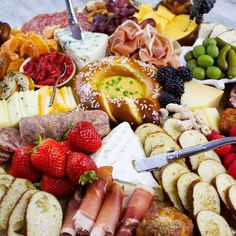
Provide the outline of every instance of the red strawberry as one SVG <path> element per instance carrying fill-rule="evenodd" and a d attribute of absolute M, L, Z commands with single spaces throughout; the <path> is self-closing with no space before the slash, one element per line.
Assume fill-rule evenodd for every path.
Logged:
<path fill-rule="evenodd" d="M 72 152 L 68 155 L 67 164 L 67 174 L 70 179 L 76 184 L 81 183 L 82 185 L 93 181 L 95 178 L 96 180 L 96 174 L 95 172 L 96 168 L 97 168 L 95 163 L 92 158 L 82 153 L 76 152 Z"/>
<path fill-rule="evenodd" d="M 65 151 L 59 143 L 53 139 L 49 138 L 48 138 L 44 140 L 36 147 L 36 150 L 32 153 L 31 157 L 31 161 L 34 166 L 45 173 L 52 176 L 57 177 L 64 177 L 65 175 L 66 161 L 66 155 Z"/>
<path fill-rule="evenodd" d="M 235 159 L 236 161 L 236 154 L 231 152 L 229 153 L 228 154 L 224 156 L 223 161 L 223 165 L 228 169 L 231 164 Z"/>
<path fill-rule="evenodd" d="M 231 152 L 236 153 L 236 145 L 231 145 Z"/>
<path fill-rule="evenodd" d="M 60 142 L 59 143 L 64 150 L 65 153 L 67 154 L 71 151 L 68 139 Z"/>
<path fill-rule="evenodd" d="M 17 149 L 13 156 L 11 165 L 7 173 L 15 177 L 28 179 L 29 180 L 33 182 L 37 181 L 38 180 L 40 176 L 40 172 L 32 165 L 31 160 L 31 154 L 30 152 L 34 146 L 35 145 L 26 145 L 28 146 L 24 146 Z"/>
<path fill-rule="evenodd" d="M 236 161 L 234 161 L 230 166 L 228 170 L 228 172 L 232 177 L 236 179 Z"/>
<path fill-rule="evenodd" d="M 230 132 L 230 136 L 236 136 L 236 124 L 235 124 L 231 127 Z"/>
<path fill-rule="evenodd" d="M 225 156 L 227 154 L 231 151 L 231 145 L 229 144 L 227 145 L 225 145 L 221 147 L 215 148 L 214 150 L 217 154 L 221 156 Z M 213 140 L 222 139 L 220 138 L 225 138 L 225 136 L 221 135 L 217 135 L 217 136 L 215 135 Z"/>
<path fill-rule="evenodd" d="M 52 194 L 57 197 L 60 198 L 65 198 L 71 195 L 76 191 L 77 187 L 78 186 L 73 183 L 73 181 L 72 183 L 68 177 L 62 178 L 58 178 L 47 175 L 44 175 L 41 181 L 41 188 L 42 190 Z"/>
<path fill-rule="evenodd" d="M 206 136 L 209 142 L 210 141 L 215 140 L 220 134 L 216 131 L 214 130 L 212 130 L 211 133 Z"/>
<path fill-rule="evenodd" d="M 87 122 L 78 122 L 75 127 L 70 130 L 68 135 L 68 139 L 70 143 L 70 146 L 75 150 L 79 150 L 91 153 L 95 152 L 101 147 L 102 143 L 101 139 L 95 128 L 91 123 Z"/>

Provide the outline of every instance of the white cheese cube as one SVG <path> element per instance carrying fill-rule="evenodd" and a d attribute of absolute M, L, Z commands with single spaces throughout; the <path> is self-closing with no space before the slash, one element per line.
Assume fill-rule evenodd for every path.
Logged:
<path fill-rule="evenodd" d="M 88 64 L 101 58 L 105 57 L 108 43 L 108 37 L 106 34 L 89 32 L 83 32 L 82 35 L 82 40 L 77 40 L 72 37 L 72 34 L 70 29 L 66 28 L 62 29 L 57 29 L 54 34 L 54 38 L 59 41 L 59 43 L 63 49 L 64 49 L 66 54 L 70 56 L 74 61 L 75 62 L 78 69 Z"/>

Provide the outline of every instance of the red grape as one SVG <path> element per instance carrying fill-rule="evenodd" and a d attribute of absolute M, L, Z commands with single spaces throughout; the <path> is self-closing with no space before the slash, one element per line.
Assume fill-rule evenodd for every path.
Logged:
<path fill-rule="evenodd" d="M 114 33 L 117 27 L 116 25 L 110 24 L 107 26 L 106 32 L 109 36 L 110 35 Z"/>
<path fill-rule="evenodd" d="M 115 2 L 117 7 L 120 8 L 121 8 L 125 7 L 126 1 L 127 0 L 116 0 Z"/>
<path fill-rule="evenodd" d="M 140 23 L 140 26 L 142 29 L 146 27 L 146 25 L 150 24 L 151 26 L 155 28 L 156 27 L 156 23 L 154 19 L 150 18 L 146 19 Z"/>
<path fill-rule="evenodd" d="M 114 12 L 116 8 L 116 3 L 111 0 L 109 1 L 107 1 L 105 5 L 107 10 L 110 12 L 114 13 Z"/>

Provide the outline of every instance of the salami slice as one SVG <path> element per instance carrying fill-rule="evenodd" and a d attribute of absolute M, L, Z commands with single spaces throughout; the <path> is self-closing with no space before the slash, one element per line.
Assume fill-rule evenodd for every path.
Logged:
<path fill-rule="evenodd" d="M 10 152 L 12 153 L 14 152 L 20 147 L 21 143 L 21 139 L 19 130 L 14 128 L 1 128 L 0 131 L 0 150 L 2 150 L 6 152 Z"/>
<path fill-rule="evenodd" d="M 12 153 L 7 152 L 0 150 L 0 164 L 4 164 L 10 160 L 12 156 Z"/>
<path fill-rule="evenodd" d="M 53 114 L 41 116 L 27 117 L 21 119 L 19 125 L 21 137 L 24 144 L 29 144 L 33 142 L 38 139 L 39 135 L 52 138 L 63 138 L 66 132 L 67 132 L 71 125 L 75 125 L 78 121 L 85 121 L 90 122 L 94 125 L 98 132 L 101 137 L 103 137 L 109 133 L 110 129 L 109 124 L 109 120 L 108 116 L 105 112 L 98 110 L 92 111 L 76 111 L 68 113 Z"/>
<path fill-rule="evenodd" d="M 43 14 L 36 16 L 33 18 L 28 22 L 23 25 L 21 29 L 23 33 L 32 32 L 40 34 L 42 34 L 42 32 L 46 26 L 49 26 L 60 25 L 61 28 L 64 28 L 68 26 L 68 18 L 67 13 L 66 11 L 62 11 L 64 12 L 60 12 L 51 14 Z M 76 15 L 82 29 L 86 31 L 88 31 L 90 28 L 90 24 L 87 19 L 87 17 L 85 13 L 81 13 L 77 12 Z"/>

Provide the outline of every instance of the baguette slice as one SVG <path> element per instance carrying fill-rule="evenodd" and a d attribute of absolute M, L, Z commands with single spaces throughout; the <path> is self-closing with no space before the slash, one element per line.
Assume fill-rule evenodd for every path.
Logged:
<path fill-rule="evenodd" d="M 169 118 L 171 119 L 167 119 L 164 124 L 163 127 L 163 128 L 173 139 L 177 141 L 182 132 L 176 127 L 176 122 L 178 122 L 178 120 L 174 118 Z"/>
<path fill-rule="evenodd" d="M 27 207 L 26 214 L 26 236 L 56 236 L 60 235 L 60 232 L 62 224 L 62 219 L 63 215 L 60 203 L 58 201 L 54 196 L 50 194 L 45 192 L 40 191 L 35 193 L 34 193 L 31 198 Z"/>
<path fill-rule="evenodd" d="M 14 177 L 10 175 L 6 174 L 0 174 L 0 202 L 4 195 L 5 194 L 12 183 L 14 179 Z"/>
<path fill-rule="evenodd" d="M 0 174 L 5 174 L 6 173 L 4 169 L 1 167 L 0 168 Z"/>
<path fill-rule="evenodd" d="M 152 123 L 147 123 L 140 125 L 135 131 L 135 133 L 139 138 L 142 144 L 144 145 L 146 138 L 151 134 L 157 132 L 165 132 L 161 127 Z"/>
<path fill-rule="evenodd" d="M 179 142 L 182 148 L 186 148 L 194 146 L 199 144 L 203 144 L 208 142 L 208 141 L 204 135 L 197 131 L 193 130 L 189 130 L 184 132 L 183 132 L 181 136 L 179 138 Z M 199 165 L 202 161 L 210 159 L 218 161 L 220 163 L 221 163 L 220 159 L 217 154 L 213 151 L 212 150 L 210 151 L 191 156 L 187 159 L 189 162 L 192 170 L 195 171 L 196 171 Z"/>
<path fill-rule="evenodd" d="M 19 178 L 16 178 L 12 183 L 10 186 L 10 187 L 1 200 L 0 205 L 0 230 L 6 230 L 7 226 L 7 224 L 10 214 L 14 207 L 16 203 L 21 196 L 26 190 L 33 189 L 33 186 L 31 182 L 27 180 Z"/>
<path fill-rule="evenodd" d="M 196 217 L 199 212 L 203 210 L 210 210 L 215 212 L 218 214 L 220 214 L 220 200 L 218 195 L 217 192 L 213 186 L 207 183 L 203 182 L 196 182 L 194 181 L 191 185 L 192 191 L 190 191 L 190 196 L 192 200 L 192 215 Z"/>
<path fill-rule="evenodd" d="M 190 188 L 192 182 L 197 180 L 201 181 L 201 178 L 196 174 L 192 172 L 188 172 L 180 176 L 177 182 L 177 189 L 179 197 L 185 209 L 190 212 L 191 210 L 191 203 L 189 198 L 189 194 Z"/>
<path fill-rule="evenodd" d="M 184 210 L 180 199 L 178 194 L 177 187 L 177 181 L 179 177 L 185 173 L 187 173 L 190 171 L 187 168 L 177 163 L 171 163 L 162 169 L 161 178 L 162 185 L 164 190 L 167 194 L 169 198 L 176 208 L 183 211 Z"/>
<path fill-rule="evenodd" d="M 34 193 L 38 191 L 36 190 L 29 190 L 25 192 L 24 193 L 18 201 L 15 206 L 9 218 L 7 226 L 7 236 L 20 236 L 18 235 L 25 232 L 25 216 L 26 208 L 28 204 L 29 200 Z"/>
<path fill-rule="evenodd" d="M 226 194 L 226 198 L 227 204 L 230 208 L 230 209 L 235 217 L 236 215 L 236 184 L 233 185 L 227 189 Z"/>
<path fill-rule="evenodd" d="M 197 221 L 197 226 L 201 236 L 231 236 L 233 235 L 230 228 L 228 224 L 224 218 L 218 214 L 212 211 L 208 210 L 204 210 L 200 212 L 199 212 L 197 216 L 196 223 Z"/>
<path fill-rule="evenodd" d="M 154 149 L 159 149 L 160 153 L 166 152 L 166 150 L 176 150 L 180 149 L 180 147 L 168 134 L 161 132 L 155 132 L 147 137 L 145 141 L 144 148 L 146 156 L 150 156 L 150 155 Z"/>
<path fill-rule="evenodd" d="M 14 79 L 9 77 L 10 78 L 4 78 L 3 82 L 1 83 L 0 90 L 0 99 L 6 99 L 13 95 L 14 93 L 18 91 L 19 88 L 17 83 Z"/>
<path fill-rule="evenodd" d="M 214 160 L 206 160 L 202 162 L 201 162 L 197 170 L 198 174 L 202 179 L 204 182 L 211 183 L 212 181 L 217 175 L 226 173 L 226 170 L 222 164 Z"/>
<path fill-rule="evenodd" d="M 221 199 L 226 205 L 229 209 L 230 207 L 227 202 L 226 195 L 227 189 L 231 186 L 235 184 L 236 184 L 236 182 L 233 177 L 232 177 L 228 174 L 218 174 L 215 179 L 214 184 Z"/>

